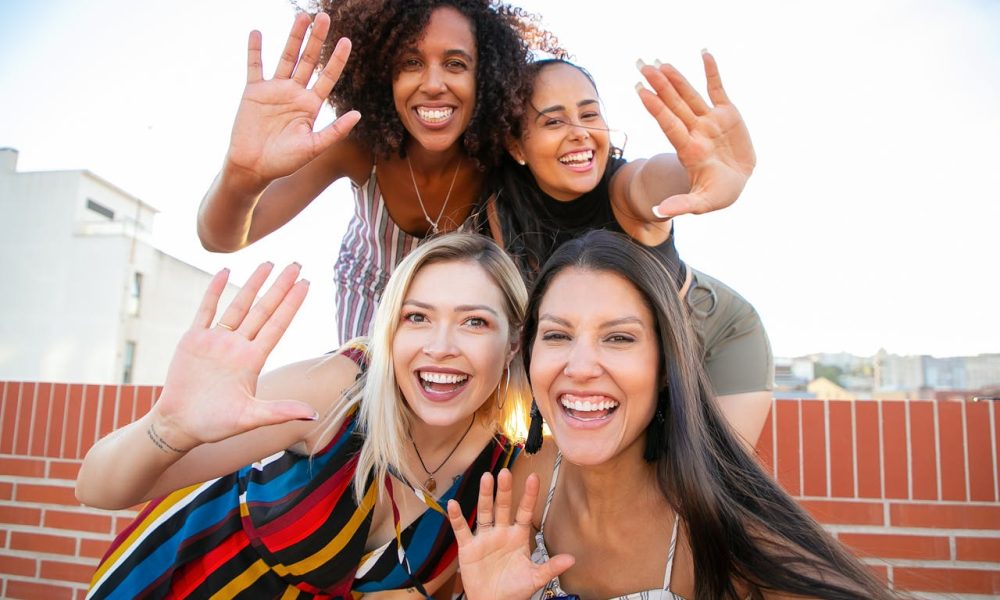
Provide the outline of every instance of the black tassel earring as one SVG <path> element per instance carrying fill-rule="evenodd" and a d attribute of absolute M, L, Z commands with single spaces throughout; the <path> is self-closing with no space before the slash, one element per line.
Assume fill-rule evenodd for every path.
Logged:
<path fill-rule="evenodd" d="M 646 441 L 644 453 L 644 457 L 647 462 L 655 462 L 663 453 L 665 449 L 666 438 L 665 417 L 665 411 L 669 401 L 669 389 L 665 387 L 661 392 L 658 398 L 656 409 L 654 416 L 646 431 Z"/>
<path fill-rule="evenodd" d="M 524 448 L 528 454 L 535 454 L 540 450 L 543 440 L 543 420 L 537 405 L 533 399 L 530 411 L 530 422 Z"/>

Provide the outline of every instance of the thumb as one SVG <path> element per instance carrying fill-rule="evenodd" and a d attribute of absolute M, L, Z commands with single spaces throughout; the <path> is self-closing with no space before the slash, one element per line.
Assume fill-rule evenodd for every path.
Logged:
<path fill-rule="evenodd" d="M 659 204 L 652 208 L 652 214 L 655 219 L 660 220 L 666 220 L 680 215 L 692 213 L 697 213 L 698 199 L 694 194 L 679 194 L 668 197 Z"/>
<path fill-rule="evenodd" d="M 575 559 L 572 555 L 563 553 L 552 557 L 547 561 L 539 566 L 534 576 L 534 580 L 539 587 L 543 586 L 569 569 L 575 564 Z"/>
<path fill-rule="evenodd" d="M 346 138 L 350 132 L 361 119 L 361 113 L 355 110 L 351 110 L 337 118 L 334 122 L 330 124 L 315 134 L 319 151 L 320 153 L 333 144 Z"/>
<path fill-rule="evenodd" d="M 319 415 L 311 405 L 300 401 L 290 400 L 255 400 L 248 411 L 254 427 L 278 424 L 295 420 L 310 421 L 318 421 Z"/>

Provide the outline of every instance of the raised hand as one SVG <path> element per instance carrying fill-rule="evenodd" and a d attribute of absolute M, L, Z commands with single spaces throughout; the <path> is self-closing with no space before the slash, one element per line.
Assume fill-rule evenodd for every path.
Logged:
<path fill-rule="evenodd" d="M 350 53 L 351 43 L 345 38 L 340 39 L 330 59 L 319 74 L 312 89 L 308 85 L 317 64 L 330 24 L 329 16 L 322 12 L 316 16 L 305 50 L 299 55 L 310 22 L 308 15 L 300 13 L 295 20 L 273 78 L 269 80 L 263 78 L 261 58 L 261 33 L 256 31 L 251 32 L 248 45 L 247 81 L 233 127 L 227 158 L 229 164 L 263 185 L 298 170 L 334 143 L 345 138 L 360 118 L 358 111 L 349 111 L 320 131 L 314 132 L 313 127 L 321 107 L 340 76 Z"/>
<path fill-rule="evenodd" d="M 308 281 L 298 279 L 300 266 L 293 264 L 284 269 L 267 292 L 255 302 L 257 294 L 274 266 L 270 262 L 259 266 L 213 327 L 212 320 L 228 278 L 228 271 L 222 271 L 213 278 L 190 329 L 182 336 L 170 365 L 162 393 L 152 410 L 153 428 L 149 435 L 170 450 L 185 451 L 202 443 L 218 441 L 262 426 L 300 419 L 312 420 L 318 417 L 309 404 L 288 400 L 263 401 L 255 397 L 257 381 L 266 359 L 284 333 L 307 293 Z"/>
<path fill-rule="evenodd" d="M 656 216 L 663 218 L 689 213 L 701 214 L 727 207 L 737 199 L 753 170 L 756 160 L 751 140 L 744 121 L 724 90 L 714 57 L 706 51 L 702 53 L 711 107 L 706 103 L 679 71 L 669 64 L 643 65 L 639 69 L 655 93 L 637 85 L 638 93 L 646 109 L 655 119 L 677 152 L 677 157 L 689 174 L 691 185 L 689 193 L 672 196 L 663 200 L 653 211 Z"/>
<path fill-rule="evenodd" d="M 497 492 L 495 502 L 493 495 L 493 476 L 486 472 L 481 480 L 477 512 L 478 531 L 472 533 L 458 503 L 454 499 L 448 502 L 448 515 L 458 543 L 460 570 L 466 595 L 471 600 L 497 600 L 526 599 L 554 578 L 575 564 L 572 556 L 564 554 L 551 557 L 549 561 L 540 565 L 531 562 L 529 544 L 532 531 L 532 516 L 539 489 L 538 477 L 532 473 L 526 480 L 524 493 L 512 520 L 512 477 L 509 470 L 503 468 L 497 477 Z"/>

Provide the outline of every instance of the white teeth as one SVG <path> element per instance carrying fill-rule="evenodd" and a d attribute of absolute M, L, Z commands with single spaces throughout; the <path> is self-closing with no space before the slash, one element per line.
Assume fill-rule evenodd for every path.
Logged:
<path fill-rule="evenodd" d="M 619 406 L 619 402 L 612 400 L 602 400 L 598 401 L 584 400 L 567 395 L 563 395 L 560 399 L 561 404 L 566 408 L 580 412 L 588 412 L 610 410 Z"/>
<path fill-rule="evenodd" d="M 580 164 L 592 161 L 594 154 L 593 150 L 588 150 L 586 151 L 574 152 L 563 156 L 558 159 L 564 164 Z"/>
<path fill-rule="evenodd" d="M 460 374 L 455 374 L 436 372 L 426 372 L 422 371 L 418 373 L 421 380 L 429 383 L 444 384 L 454 384 L 462 382 L 468 379 L 468 375 Z"/>
<path fill-rule="evenodd" d="M 442 122 L 448 119 L 454 111 L 454 109 L 450 107 L 440 108 L 434 108 L 434 109 L 418 107 L 416 111 L 419 117 L 423 120 L 429 122 Z"/>

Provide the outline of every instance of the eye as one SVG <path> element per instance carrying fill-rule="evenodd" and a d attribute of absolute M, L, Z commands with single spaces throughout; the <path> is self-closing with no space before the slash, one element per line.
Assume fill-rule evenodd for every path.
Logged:
<path fill-rule="evenodd" d="M 566 123 L 560 119 L 551 118 L 544 121 L 543 126 L 550 129 L 555 129 L 560 127 Z"/>
<path fill-rule="evenodd" d="M 416 324 L 419 323 L 423 323 L 427 321 L 426 317 L 423 313 L 417 312 L 411 312 L 409 313 L 405 313 L 402 318 L 405 322 Z"/>
<path fill-rule="evenodd" d="M 545 331 L 541 336 L 542 341 L 551 342 L 556 342 L 567 341 L 570 339 L 569 335 L 561 331 Z"/>
<path fill-rule="evenodd" d="M 633 336 L 626 334 L 616 333 L 610 335 L 605 338 L 605 342 L 606 341 L 613 344 L 629 344 L 635 341 L 635 339 Z"/>
<path fill-rule="evenodd" d="M 581 119 L 586 121 L 590 121 L 601 118 L 601 113 L 594 111 L 592 112 L 587 112 L 581 115 Z"/>
<path fill-rule="evenodd" d="M 469 317 L 464 323 L 464 324 L 476 329 L 489 328 L 489 322 L 485 319 L 481 317 Z"/>
<path fill-rule="evenodd" d="M 464 71 L 468 69 L 468 65 L 464 62 L 460 60 L 455 59 L 449 60 L 445 63 L 446 68 L 453 71 Z"/>
<path fill-rule="evenodd" d="M 411 71 L 419 69 L 421 67 L 421 63 L 418 59 L 410 57 L 412 58 L 405 58 L 401 61 L 400 66 L 401 70 L 407 71 Z"/>

